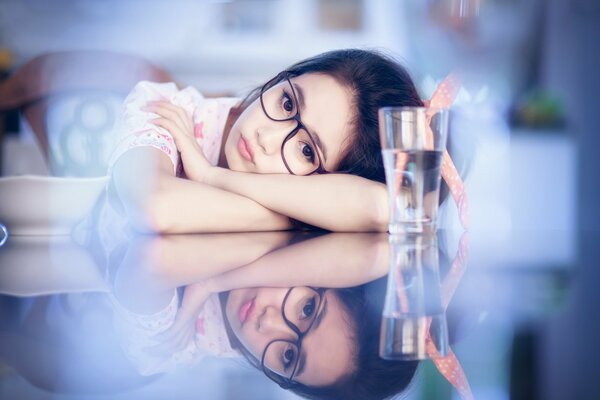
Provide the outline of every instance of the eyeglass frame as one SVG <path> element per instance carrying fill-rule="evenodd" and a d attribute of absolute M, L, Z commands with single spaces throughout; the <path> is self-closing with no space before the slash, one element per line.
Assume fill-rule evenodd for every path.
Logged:
<path fill-rule="evenodd" d="M 330 173 L 324 168 L 324 163 L 320 155 L 319 149 L 313 136 L 301 120 L 298 98 L 294 87 L 290 80 L 294 75 L 287 71 L 283 71 L 262 86 L 259 96 L 261 107 L 265 116 L 269 119 L 276 122 L 282 122 L 295 120 L 297 124 L 295 128 L 287 135 L 282 144 L 281 149 L 281 156 L 286 168 L 292 175 L 296 175 L 289 166 L 285 158 L 284 152 L 284 148 L 287 142 L 293 138 L 297 133 L 301 129 L 305 130 L 315 150 L 319 163 L 317 169 L 307 174 L 301 176 L 311 175 L 316 173 L 321 174 Z M 283 119 L 276 119 L 270 116 L 266 110 L 263 99 L 263 94 L 270 89 L 279 83 L 283 82 L 285 79 L 291 88 L 296 107 L 296 115 Z"/>
<path fill-rule="evenodd" d="M 262 355 L 260 363 L 264 374 L 270 379 L 284 389 L 289 389 L 295 385 L 293 379 L 299 364 L 300 355 L 302 347 L 301 347 L 303 338 L 309 333 L 318 315 L 322 308 L 323 302 L 323 295 L 327 289 L 304 286 L 317 293 L 319 297 L 319 301 L 317 309 L 315 311 L 315 316 L 305 331 L 306 332 L 301 332 L 299 328 L 285 316 L 285 306 L 290 294 L 296 287 L 291 287 L 286 294 L 282 302 L 281 313 L 283 319 L 286 324 L 298 337 L 295 341 L 283 339 L 275 339 L 271 341 L 266 345 Z M 295 345 L 298 350 L 298 355 L 291 374 L 289 378 L 287 378 L 266 367 L 264 362 L 269 346 L 276 342 L 286 342 Z"/>

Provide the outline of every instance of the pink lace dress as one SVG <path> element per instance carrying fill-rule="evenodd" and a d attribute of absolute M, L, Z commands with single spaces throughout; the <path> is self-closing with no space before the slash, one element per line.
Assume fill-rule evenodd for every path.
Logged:
<path fill-rule="evenodd" d="M 173 353 L 160 354 L 152 349 L 161 343 L 156 336 L 167 329 L 174 323 L 178 308 L 179 297 L 176 290 L 171 300 L 166 307 L 152 314 L 139 314 L 124 308 L 112 294 L 110 298 L 113 309 L 113 322 L 121 347 L 140 374 L 149 375 L 167 372 L 179 366 L 192 366 L 206 356 L 227 357 L 237 357 L 241 355 L 230 346 L 225 328 L 218 295 L 211 295 L 204 304 L 195 321 L 195 333 L 192 339 L 179 350 Z"/>
<path fill-rule="evenodd" d="M 148 146 L 158 149 L 167 155 L 172 163 L 174 172 L 179 176 L 182 171 L 181 160 L 173 139 L 168 131 L 151 123 L 158 115 L 141 109 L 151 101 L 164 100 L 181 107 L 192 117 L 195 125 L 195 136 L 210 164 L 217 165 L 226 121 L 232 107 L 239 103 L 240 98 L 206 98 L 194 88 L 188 87 L 180 90 L 174 83 L 157 83 L 142 81 L 137 84 L 124 101 L 122 111 L 113 134 L 113 149 L 108 159 L 107 175 L 111 175 L 112 169 L 119 158 L 130 149 L 142 146 Z M 125 240 L 132 232 L 122 203 L 111 180 L 98 203 L 93 215 L 78 227 L 79 234 L 83 236 L 88 235 L 88 229 L 91 224 L 95 224 L 102 246 L 110 250 L 117 244 Z M 140 179 L 144 179 L 144 170 L 136 171 Z"/>
<path fill-rule="evenodd" d="M 149 122 L 158 116 L 151 112 L 141 110 L 149 101 L 168 101 L 186 110 L 193 119 L 195 126 L 194 132 L 196 140 L 201 146 L 209 162 L 213 165 L 217 165 L 225 125 L 230 109 L 241 100 L 237 98 L 223 98 L 207 99 L 194 88 L 188 87 L 180 90 L 174 83 L 155 83 L 143 81 L 136 85 L 124 102 L 123 111 L 117 127 L 117 145 L 109 159 L 109 171 L 120 156 L 132 148 L 142 146 L 151 146 L 165 153 L 170 159 L 177 174 L 181 173 L 181 161 L 173 139 L 168 131 Z"/>

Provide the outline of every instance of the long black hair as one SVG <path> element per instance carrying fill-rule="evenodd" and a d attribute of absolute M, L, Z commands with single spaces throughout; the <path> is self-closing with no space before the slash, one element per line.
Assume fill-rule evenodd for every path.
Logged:
<path fill-rule="evenodd" d="M 376 51 L 357 49 L 344 49 L 326 52 L 304 60 L 290 66 L 285 71 L 292 77 L 310 73 L 319 73 L 328 75 L 335 79 L 352 93 L 352 104 L 354 108 L 354 115 L 350 125 L 353 131 L 336 170 L 384 183 L 385 179 L 379 136 L 378 109 L 385 106 L 424 106 L 413 82 L 405 68 L 392 58 Z M 262 86 L 252 91 L 242 103 L 243 109 L 258 98 Z M 284 75 L 280 75 L 280 80 L 284 80 Z M 273 84 L 277 84 L 278 80 L 274 79 Z"/>

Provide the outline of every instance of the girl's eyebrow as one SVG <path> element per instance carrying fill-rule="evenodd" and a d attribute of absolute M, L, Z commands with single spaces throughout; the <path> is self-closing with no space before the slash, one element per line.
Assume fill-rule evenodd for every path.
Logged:
<path fill-rule="evenodd" d="M 293 87 L 297 94 L 299 105 L 301 110 L 304 110 L 305 106 L 304 98 L 304 94 L 303 90 L 298 84 L 294 83 L 292 83 Z"/>
<path fill-rule="evenodd" d="M 312 332 L 319 327 L 320 324 L 327 312 L 327 303 L 328 305 L 327 299 L 324 299 L 323 307 L 320 314 L 316 318 L 310 330 Z M 305 368 L 306 362 L 306 352 L 304 351 L 300 356 L 297 370 L 294 376 L 300 376 L 303 372 Z"/>
<path fill-rule="evenodd" d="M 327 162 L 327 150 L 324 144 L 321 140 L 317 132 L 313 131 L 308 133 L 312 136 L 314 140 L 316 145 L 320 148 L 323 154 L 324 160 L 322 161 Z M 297 95 L 300 110 L 304 110 L 305 108 L 304 96 L 304 92 L 302 88 L 296 83 L 292 83 L 292 84 Z M 308 128 L 307 129 L 308 132 Z"/>

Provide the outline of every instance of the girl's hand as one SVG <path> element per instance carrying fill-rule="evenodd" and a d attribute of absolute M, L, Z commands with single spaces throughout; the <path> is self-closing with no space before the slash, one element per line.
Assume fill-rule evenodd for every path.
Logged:
<path fill-rule="evenodd" d="M 160 116 L 150 121 L 150 122 L 157 126 L 164 128 L 171 134 L 180 153 L 185 174 L 190 179 L 199 182 L 205 182 L 207 174 L 213 168 L 206 158 L 201 147 L 195 139 L 194 130 L 194 123 L 192 117 L 182 108 L 166 101 L 157 101 L 155 102 L 149 102 L 142 110 L 152 112 Z"/>

